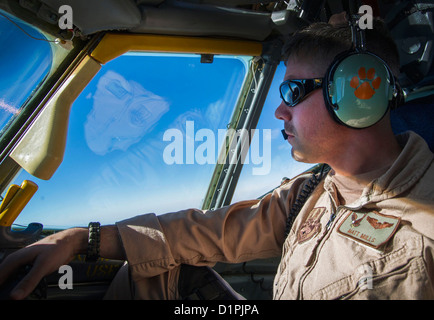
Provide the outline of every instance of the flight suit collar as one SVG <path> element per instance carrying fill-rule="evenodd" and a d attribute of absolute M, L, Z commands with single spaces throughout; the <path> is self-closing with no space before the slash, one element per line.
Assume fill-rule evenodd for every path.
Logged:
<path fill-rule="evenodd" d="M 421 178 L 432 163 L 434 158 L 433 154 L 429 149 L 425 141 L 420 136 L 413 132 L 407 132 L 397 136 L 397 140 L 403 148 L 401 153 L 389 169 L 384 174 L 368 183 L 363 190 L 360 198 L 354 202 L 345 206 L 351 209 L 358 209 L 368 204 L 377 202 L 396 197 L 408 190 Z M 336 199 L 336 188 L 330 175 L 325 178 L 324 189 L 331 195 L 333 199 Z"/>

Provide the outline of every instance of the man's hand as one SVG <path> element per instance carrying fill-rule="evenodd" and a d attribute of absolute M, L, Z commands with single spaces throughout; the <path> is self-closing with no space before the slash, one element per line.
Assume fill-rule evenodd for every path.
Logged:
<path fill-rule="evenodd" d="M 28 273 L 17 285 L 11 292 L 10 297 L 17 300 L 26 298 L 36 287 L 43 277 L 58 270 L 59 266 L 69 263 L 77 254 L 85 252 L 87 243 L 88 232 L 86 228 L 73 228 L 54 234 L 9 255 L 0 265 L 0 285 L 13 275 L 16 270 L 25 265 L 32 265 L 31 269 Z"/>

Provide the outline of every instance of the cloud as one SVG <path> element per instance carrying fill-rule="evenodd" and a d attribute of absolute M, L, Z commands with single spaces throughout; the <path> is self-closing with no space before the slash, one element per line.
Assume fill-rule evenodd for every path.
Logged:
<path fill-rule="evenodd" d="M 18 114 L 20 111 L 19 109 L 12 106 L 5 102 L 4 99 L 0 99 L 0 109 L 1 109 L 9 113 L 12 113 L 14 115 Z"/>
<path fill-rule="evenodd" d="M 98 80 L 97 89 L 93 97 L 93 109 L 89 114 L 85 126 L 85 133 L 86 141 L 90 149 L 95 153 L 99 155 L 103 155 L 115 150 L 120 150 L 125 151 L 132 145 L 140 141 L 152 128 L 169 109 L 169 103 L 161 97 L 150 92 L 144 89 L 142 85 L 134 81 L 129 81 L 119 74 L 113 71 L 109 71 Z"/>

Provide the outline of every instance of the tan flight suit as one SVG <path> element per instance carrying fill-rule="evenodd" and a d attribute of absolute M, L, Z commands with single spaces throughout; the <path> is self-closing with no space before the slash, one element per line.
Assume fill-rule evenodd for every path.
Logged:
<path fill-rule="evenodd" d="M 331 173 L 318 185 L 298 215 L 287 238 L 284 234 L 287 217 L 295 198 L 311 175 L 303 175 L 278 188 L 260 200 L 243 201 L 215 211 L 187 210 L 158 216 L 149 214 L 122 221 L 117 224 L 128 260 L 128 268 L 133 284 L 130 288 L 133 298 L 178 298 L 177 282 L 180 264 L 205 265 L 213 266 L 217 261 L 237 263 L 254 259 L 281 256 L 281 260 L 274 283 L 274 299 L 434 299 L 434 156 L 423 139 L 412 132 L 397 137 L 404 150 L 390 168 L 382 168 L 363 177 L 348 178 L 335 176 Z M 114 282 L 110 298 L 120 297 L 119 282 Z M 127 274 L 121 272 L 119 276 L 128 279 Z"/>

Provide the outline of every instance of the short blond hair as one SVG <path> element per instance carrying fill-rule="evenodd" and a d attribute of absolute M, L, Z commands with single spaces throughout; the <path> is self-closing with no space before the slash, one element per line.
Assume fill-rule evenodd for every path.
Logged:
<path fill-rule="evenodd" d="M 348 24 L 342 25 L 334 25 L 326 23 L 315 23 L 289 36 L 286 40 L 284 45 L 282 58 L 285 63 L 291 56 L 306 62 L 311 62 L 317 67 L 322 68 L 324 73 L 337 55 L 351 48 L 352 42 L 351 29 Z M 386 26 L 381 20 L 374 19 L 373 29 L 365 29 L 367 50 L 375 54 L 385 61 L 395 76 L 399 75 L 399 55 L 397 47 Z"/>

